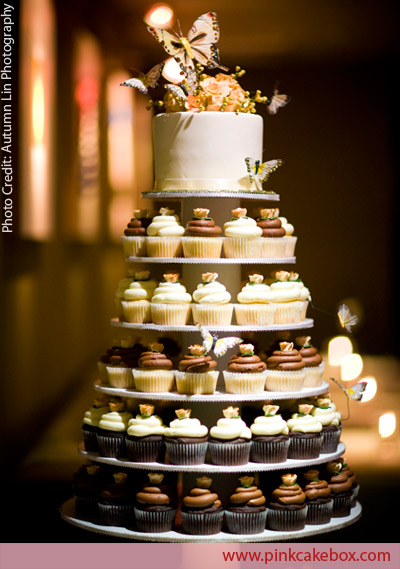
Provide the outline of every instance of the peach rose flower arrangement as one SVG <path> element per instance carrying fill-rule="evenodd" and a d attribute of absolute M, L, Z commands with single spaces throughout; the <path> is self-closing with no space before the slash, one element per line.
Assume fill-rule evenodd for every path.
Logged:
<path fill-rule="evenodd" d="M 189 94 L 186 105 L 187 110 L 200 111 L 204 110 L 211 111 L 222 111 L 233 112 L 244 111 L 243 107 L 249 95 L 244 91 L 235 78 L 229 75 L 220 73 L 214 77 L 203 75 L 199 83 L 199 90 L 198 94 L 194 95 Z"/>

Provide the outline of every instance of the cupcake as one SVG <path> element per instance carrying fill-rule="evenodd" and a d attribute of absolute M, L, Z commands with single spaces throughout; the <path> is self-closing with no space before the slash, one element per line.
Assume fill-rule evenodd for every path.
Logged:
<path fill-rule="evenodd" d="M 332 516 L 333 502 L 331 498 L 331 490 L 326 480 L 319 480 L 319 470 L 309 470 L 304 473 L 305 484 L 304 491 L 306 496 L 307 512 L 307 516 L 306 523 L 312 525 L 329 523 Z"/>
<path fill-rule="evenodd" d="M 293 257 L 295 254 L 295 247 L 297 242 L 297 238 L 294 234 L 294 226 L 288 222 L 287 218 L 279 216 L 282 226 L 285 230 L 286 236 L 286 242 L 285 257 Z"/>
<path fill-rule="evenodd" d="M 252 435 L 252 441 L 250 458 L 252 462 L 261 463 L 277 463 L 286 461 L 289 444 L 288 428 L 286 422 L 278 412 L 280 407 L 276 405 L 267 404 L 263 406 L 264 415 L 256 417 L 250 428 Z"/>
<path fill-rule="evenodd" d="M 288 453 L 288 458 L 297 459 L 313 459 L 319 456 L 322 443 L 322 425 L 312 414 L 314 406 L 306 404 L 300 404 L 298 407 L 298 413 L 294 413 L 287 422 L 289 430 L 289 435 L 290 441 Z"/>
<path fill-rule="evenodd" d="M 117 289 L 115 293 L 115 303 L 117 314 L 117 316 L 120 321 L 124 321 L 123 304 L 122 306 L 123 297 L 125 290 L 129 287 L 133 280 L 133 277 L 127 277 L 122 279 L 118 282 Z"/>
<path fill-rule="evenodd" d="M 351 481 L 352 483 L 352 500 L 351 507 L 354 507 L 356 505 L 357 499 L 359 492 L 360 487 L 357 481 L 355 473 L 352 470 L 347 463 L 344 457 L 342 457 L 337 460 L 342 463 L 342 472 L 346 473 L 346 474 Z"/>
<path fill-rule="evenodd" d="M 225 519 L 227 532 L 235 534 L 242 534 L 246 535 L 262 533 L 265 528 L 267 515 L 266 506 L 266 500 L 262 492 L 254 483 L 254 477 L 246 476 L 239 477 L 240 484 L 229 498 L 229 506 L 225 513 Z"/>
<path fill-rule="evenodd" d="M 322 425 L 322 440 L 321 453 L 331 453 L 337 450 L 342 428 L 341 423 L 341 413 L 337 411 L 335 405 L 328 396 L 315 399 L 314 407 L 312 414 Z"/>
<path fill-rule="evenodd" d="M 308 302 L 310 296 L 310 292 L 300 279 L 297 273 L 285 271 L 279 271 L 275 273 L 275 280 L 270 284 L 271 300 L 275 305 L 275 324 L 291 324 L 298 323 L 305 319 Z"/>
<path fill-rule="evenodd" d="M 163 207 L 159 211 L 159 215 L 154 216 L 151 223 L 147 228 L 147 235 L 146 239 L 147 255 L 150 257 L 179 257 L 182 253 L 181 237 L 184 233 L 184 229 L 180 222 L 178 215 L 175 214 L 173 210 Z"/>
<path fill-rule="evenodd" d="M 267 391 L 279 391 L 284 392 L 299 391 L 303 388 L 305 375 L 304 369 L 305 365 L 299 352 L 293 348 L 293 343 L 284 341 L 279 344 L 280 349 L 275 351 L 267 358 L 266 363 L 267 369 L 265 386 Z"/>
<path fill-rule="evenodd" d="M 261 361 L 260 357 L 254 354 L 254 346 L 251 344 L 240 344 L 238 355 L 233 355 L 224 373 L 224 377 L 226 392 L 231 393 L 261 393 L 264 389 L 266 374 L 266 364 Z"/>
<path fill-rule="evenodd" d="M 206 355 L 204 346 L 196 344 L 189 346 L 189 354 L 184 355 L 182 359 L 178 362 L 178 371 L 175 371 L 175 377 L 178 393 L 187 394 L 210 394 L 214 393 L 217 383 L 219 373 L 217 370 L 217 363 L 210 355 Z"/>
<path fill-rule="evenodd" d="M 125 411 L 125 403 L 121 400 L 116 399 L 109 402 L 110 411 L 101 416 L 97 433 L 97 439 L 100 456 L 115 458 L 125 458 L 126 454 L 125 437 L 129 421 L 132 417 L 131 413 Z"/>
<path fill-rule="evenodd" d="M 184 285 L 179 282 L 179 273 L 167 273 L 163 275 L 164 279 L 155 290 L 151 302 L 151 313 L 153 323 L 163 325 L 186 325 L 189 321 L 191 306 L 191 296 L 187 291 Z"/>
<path fill-rule="evenodd" d="M 136 390 L 144 392 L 167 392 L 172 390 L 174 383 L 174 378 L 173 363 L 163 352 L 164 346 L 160 343 L 154 342 L 149 345 L 149 351 L 143 351 L 138 361 L 138 367 L 133 372 Z"/>
<path fill-rule="evenodd" d="M 251 274 L 248 281 L 237 295 L 238 304 L 234 305 L 235 311 L 236 323 L 239 325 L 264 326 L 271 326 L 274 322 L 274 312 L 275 308 L 271 301 L 270 287 L 264 282 L 264 275 L 256 274 Z"/>
<path fill-rule="evenodd" d="M 131 461 L 136 462 L 162 462 L 164 457 L 164 447 L 163 438 L 165 427 L 160 417 L 154 414 L 155 405 L 145 404 L 139 404 L 139 414 L 129 420 L 125 441 L 127 454 L 127 458 Z"/>
<path fill-rule="evenodd" d="M 222 228 L 216 225 L 215 222 L 209 215 L 210 209 L 197 208 L 193 210 L 193 218 L 187 222 L 184 232 L 182 239 L 181 237 L 184 257 L 207 258 L 220 258 L 222 249 L 222 244 L 223 240 L 222 233 Z"/>
<path fill-rule="evenodd" d="M 99 450 L 97 440 L 97 432 L 101 416 L 109 411 L 109 400 L 106 396 L 99 395 L 93 402 L 91 407 L 84 414 L 82 422 L 82 429 L 85 452 L 98 452 Z"/>
<path fill-rule="evenodd" d="M 101 491 L 98 504 L 100 520 L 103 525 L 123 527 L 126 526 L 133 526 L 134 522 L 134 498 L 132 490 L 128 480 L 128 475 L 124 472 L 117 472 L 113 474 L 113 481 L 105 486 Z"/>
<path fill-rule="evenodd" d="M 267 525 L 268 529 L 276 531 L 296 531 L 304 529 L 306 521 L 307 513 L 306 496 L 297 482 L 297 474 L 285 474 L 280 477 L 282 482 L 280 486 L 272 492 L 271 500 L 268 504 L 268 514 Z"/>
<path fill-rule="evenodd" d="M 157 286 L 156 281 L 150 279 L 150 271 L 141 271 L 135 273 L 134 277 L 123 293 L 121 302 L 124 321 L 132 323 L 147 323 L 151 322 L 151 305 L 150 301 Z"/>
<path fill-rule="evenodd" d="M 322 382 L 325 365 L 323 360 L 317 349 L 311 343 L 311 336 L 303 336 L 295 338 L 295 346 L 301 355 L 305 366 L 305 376 L 304 387 L 315 387 L 320 386 Z"/>
<path fill-rule="evenodd" d="M 108 363 L 106 367 L 108 377 L 108 381 L 111 386 L 117 388 L 134 388 L 133 369 L 137 365 L 139 357 L 143 349 L 142 344 L 134 344 L 133 346 L 130 340 L 121 340 L 121 346 L 116 346 L 112 348 L 112 353 L 110 354 Z"/>
<path fill-rule="evenodd" d="M 141 532 L 162 533 L 172 531 L 176 513 L 176 507 L 175 500 L 170 490 L 166 484 L 163 485 L 164 475 L 160 473 L 148 473 L 149 482 L 144 484 L 142 489 L 136 494 L 136 498 L 134 511 L 136 522 L 136 529 Z"/>
<path fill-rule="evenodd" d="M 175 411 L 177 418 L 171 422 L 164 432 L 164 438 L 170 464 L 187 465 L 203 464 L 205 461 L 208 443 L 208 428 L 200 423 L 199 419 L 190 417 L 191 413 L 191 409 L 179 409 Z"/>
<path fill-rule="evenodd" d="M 100 465 L 89 464 L 87 465 L 82 465 L 73 476 L 72 488 L 75 502 L 76 513 L 78 517 L 87 518 L 97 518 L 98 514 L 98 501 L 104 478 Z"/>
<path fill-rule="evenodd" d="M 210 456 L 210 460 L 212 464 L 231 466 L 247 464 L 250 456 L 251 442 L 252 433 L 240 416 L 238 407 L 231 406 L 223 410 L 224 417 L 218 420 L 216 426 L 213 426 L 210 430 L 208 445 Z"/>
<path fill-rule="evenodd" d="M 349 477 L 347 472 L 343 468 L 343 463 L 339 460 L 333 461 L 327 463 L 326 467 L 328 475 L 328 483 L 332 494 L 333 506 L 332 517 L 335 518 L 348 516 L 351 510 L 353 497 L 352 481 Z"/>
<path fill-rule="evenodd" d="M 202 274 L 202 283 L 198 284 L 196 290 L 192 293 L 193 300 L 192 309 L 193 321 L 197 324 L 208 326 L 223 326 L 230 325 L 233 311 L 233 306 L 230 302 L 231 296 L 224 285 L 218 282 L 218 273 L 207 272 Z"/>
<path fill-rule="evenodd" d="M 193 535 L 211 535 L 219 533 L 222 529 L 224 516 L 222 505 L 217 493 L 212 489 L 212 479 L 206 476 L 196 479 L 196 484 L 183 499 L 182 509 L 181 513 L 182 519 L 182 528 L 185 533 Z"/>
<path fill-rule="evenodd" d="M 262 228 L 261 258 L 284 258 L 286 250 L 286 232 L 282 225 L 281 221 L 278 216 L 279 212 L 279 208 L 266 208 L 260 210 L 260 217 L 256 219 L 258 227 Z"/>
<path fill-rule="evenodd" d="M 232 219 L 224 224 L 224 233 L 225 237 L 223 243 L 223 248 L 225 257 L 232 258 L 259 258 L 261 251 L 261 241 L 262 229 L 258 227 L 255 220 L 247 216 L 247 209 L 243 208 L 232 209 Z"/>
<path fill-rule="evenodd" d="M 146 209 L 138 209 L 133 211 L 133 216 L 124 231 L 124 235 L 122 238 L 123 249 L 125 257 L 142 257 L 146 256 L 146 230 L 151 221 L 151 217 L 149 217 Z"/>

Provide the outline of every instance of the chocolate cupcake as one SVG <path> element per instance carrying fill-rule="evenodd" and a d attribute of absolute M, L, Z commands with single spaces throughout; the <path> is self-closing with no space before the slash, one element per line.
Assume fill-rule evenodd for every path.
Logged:
<path fill-rule="evenodd" d="M 162 462 L 165 454 L 165 450 L 163 438 L 165 427 L 160 417 L 154 414 L 154 405 L 144 404 L 139 405 L 140 414 L 129 420 L 128 425 L 125 442 L 126 443 L 127 457 L 130 461 L 137 462 Z"/>
<path fill-rule="evenodd" d="M 270 391 L 279 391 L 283 392 L 294 391 L 299 391 L 303 388 L 305 376 L 304 365 L 302 357 L 298 351 L 293 347 L 293 343 L 284 341 L 279 343 L 279 350 L 275 350 L 267 359 L 266 363 L 267 367 L 265 387 Z"/>
<path fill-rule="evenodd" d="M 210 460 L 212 464 L 230 466 L 247 464 L 250 456 L 252 433 L 240 416 L 238 407 L 231 406 L 223 410 L 224 417 L 217 421 L 217 425 L 211 428 L 208 444 L 208 448 L 210 455 Z"/>
<path fill-rule="evenodd" d="M 251 453 L 250 455 L 251 461 L 259 463 L 277 463 L 286 461 L 288 452 L 289 444 L 288 428 L 286 422 L 278 412 L 280 406 L 267 404 L 263 406 L 264 415 L 256 417 L 250 428 L 252 435 Z"/>
<path fill-rule="evenodd" d="M 219 373 L 217 370 L 217 362 L 209 355 L 205 354 L 205 348 L 201 345 L 196 344 L 189 346 L 189 353 L 184 355 L 178 364 L 178 371 L 175 371 L 175 377 L 178 393 L 187 394 L 210 394 L 214 393 L 217 383 Z"/>
<path fill-rule="evenodd" d="M 287 422 L 289 430 L 289 436 L 290 442 L 288 452 L 288 458 L 298 459 L 302 460 L 316 458 L 318 457 L 321 451 L 322 441 L 322 425 L 312 414 L 314 406 L 306 404 L 300 404 L 298 407 L 298 413 L 294 413 Z"/>
<path fill-rule="evenodd" d="M 82 422 L 82 431 L 85 451 L 90 452 L 98 452 L 99 450 L 97 439 L 97 434 L 101 417 L 105 413 L 109 411 L 109 398 L 100 394 L 93 402 L 91 407 L 84 414 Z"/>
<path fill-rule="evenodd" d="M 75 503 L 76 513 L 78 517 L 85 518 L 96 519 L 98 515 L 98 501 L 101 489 L 104 482 L 104 477 L 101 465 L 89 464 L 87 465 L 82 465 L 73 476 L 72 488 L 75 499 Z"/>
<path fill-rule="evenodd" d="M 266 371 L 266 364 L 262 361 L 260 357 L 254 354 L 254 346 L 251 344 L 241 344 L 239 347 L 239 354 L 233 355 L 224 373 L 225 386 L 228 393 L 259 393 L 264 390 Z"/>
<path fill-rule="evenodd" d="M 138 368 L 133 370 L 133 374 L 136 390 L 144 392 L 167 392 L 172 390 L 174 382 L 173 362 L 163 353 L 164 345 L 153 341 L 149 346 L 149 351 L 143 351 L 138 361 Z"/>
<path fill-rule="evenodd" d="M 284 258 L 286 249 L 286 232 L 279 217 L 279 208 L 265 208 L 260 210 L 260 216 L 257 220 L 257 226 L 262 229 L 262 234 L 261 257 L 266 258 Z"/>
<path fill-rule="evenodd" d="M 113 474 L 113 481 L 107 485 L 101 490 L 98 504 L 100 520 L 102 524 L 112 526 L 133 526 L 134 522 L 134 497 L 131 486 L 129 482 L 127 474 L 123 472 L 117 472 Z"/>
<path fill-rule="evenodd" d="M 200 423 L 199 419 L 190 417 L 191 413 L 191 409 L 179 409 L 175 411 L 177 418 L 171 422 L 164 432 L 164 438 L 170 464 L 189 465 L 203 464 L 205 461 L 208 443 L 208 428 Z"/>
<path fill-rule="evenodd" d="M 229 533 L 246 535 L 262 533 L 265 529 L 267 514 L 266 505 L 265 507 L 266 500 L 262 492 L 254 483 L 254 477 L 247 476 L 243 476 L 239 479 L 240 485 L 229 498 L 229 507 L 225 512 L 226 529 Z"/>
<path fill-rule="evenodd" d="M 103 414 L 99 422 L 99 427 L 97 433 L 97 439 L 100 456 L 115 458 L 126 458 L 126 452 L 125 438 L 129 420 L 133 417 L 130 412 L 125 411 L 125 402 L 116 398 L 109 403 L 109 412 Z"/>
<path fill-rule="evenodd" d="M 146 230 L 152 219 L 152 213 L 148 213 L 146 209 L 138 209 L 133 211 L 133 216 L 127 225 L 124 231 L 124 235 L 122 238 L 123 249 L 125 257 L 141 257 L 146 256 Z"/>
<path fill-rule="evenodd" d="M 304 490 L 306 497 L 306 504 L 308 505 L 306 523 L 312 525 L 329 523 L 332 517 L 333 503 L 331 496 L 331 490 L 326 480 L 319 480 L 319 470 L 309 470 L 304 473 L 305 485 Z"/>
<path fill-rule="evenodd" d="M 313 387 L 320 386 L 322 382 L 325 364 L 317 349 L 311 343 L 311 336 L 302 336 L 295 339 L 295 347 L 299 352 L 303 359 L 305 366 L 305 374 L 304 387 Z"/>
<path fill-rule="evenodd" d="M 113 347 L 108 355 L 108 362 L 106 366 L 109 384 L 113 387 L 120 388 L 134 388 L 133 370 L 136 366 L 141 353 L 143 350 L 143 346 L 139 344 L 130 345 L 130 341 L 121 341 L 121 346 L 117 346 Z"/>
<path fill-rule="evenodd" d="M 196 479 L 196 486 L 189 491 L 188 495 L 183 498 L 182 513 L 182 528 L 184 532 L 193 535 L 211 535 L 219 533 L 222 529 L 224 516 L 222 505 L 217 493 L 211 488 L 212 479 L 205 476 Z"/>
<path fill-rule="evenodd" d="M 351 510 L 353 497 L 352 482 L 347 473 L 343 469 L 343 463 L 339 460 L 337 461 L 332 461 L 327 463 L 326 468 L 328 475 L 328 483 L 332 493 L 333 507 L 332 517 L 335 518 L 348 516 Z"/>
<path fill-rule="evenodd" d="M 351 507 L 354 507 L 356 505 L 357 499 L 359 492 L 360 487 L 357 481 L 356 476 L 352 469 L 351 469 L 347 463 L 345 458 L 343 457 L 342 457 L 338 459 L 342 464 L 342 472 L 346 473 L 348 477 L 351 481 L 352 485 L 351 490 L 352 488 L 352 500 Z"/>
<path fill-rule="evenodd" d="M 335 405 L 328 396 L 315 399 L 314 408 L 312 414 L 322 425 L 322 429 L 321 433 L 323 438 L 320 453 L 331 453 L 337 450 L 342 428 L 341 423 L 341 413 L 337 411 Z"/>
<path fill-rule="evenodd" d="M 285 474 L 280 477 L 282 482 L 280 486 L 272 492 L 271 500 L 268 504 L 268 512 L 267 525 L 268 529 L 276 531 L 296 531 L 304 529 L 306 521 L 307 513 L 306 496 L 297 482 L 297 474 Z"/>
<path fill-rule="evenodd" d="M 141 532 L 164 533 L 172 530 L 176 512 L 176 505 L 171 491 L 167 485 L 163 484 L 164 475 L 159 473 L 148 473 L 149 482 L 144 484 L 142 490 L 137 493 L 134 511 L 135 515 L 137 530 Z"/>
<path fill-rule="evenodd" d="M 221 254 L 223 240 L 222 233 L 222 228 L 216 225 L 214 220 L 209 216 L 210 210 L 203 208 L 197 208 L 193 210 L 193 216 L 191 220 L 187 222 L 183 236 L 181 239 L 183 247 L 183 251 L 184 257 L 209 258 L 219 258 Z"/>

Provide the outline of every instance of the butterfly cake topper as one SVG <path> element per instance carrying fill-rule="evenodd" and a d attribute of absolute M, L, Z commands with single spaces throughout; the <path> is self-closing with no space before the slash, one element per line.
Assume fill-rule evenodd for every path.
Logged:
<path fill-rule="evenodd" d="M 206 354 L 212 351 L 217 358 L 222 356 L 226 354 L 229 349 L 243 342 L 242 338 L 234 337 L 230 337 L 218 338 L 218 335 L 212 334 L 205 328 L 201 325 L 197 324 L 201 333 L 203 341 L 203 346 L 205 354 Z"/>
<path fill-rule="evenodd" d="M 148 93 L 148 87 L 154 88 L 158 85 L 158 81 L 160 77 L 162 70 L 164 66 L 164 63 L 159 63 L 150 69 L 147 73 L 143 73 L 138 71 L 138 76 L 125 81 L 121 83 L 121 86 L 127 86 L 132 87 L 138 89 L 141 93 L 146 94 Z"/>
<path fill-rule="evenodd" d="M 262 163 L 258 160 L 255 160 L 250 157 L 246 157 L 245 160 L 247 170 L 251 183 L 254 184 L 256 191 L 263 191 L 262 183 L 268 179 L 270 174 L 277 170 L 283 163 L 283 160 L 277 159 L 271 160 L 267 162 Z"/>
<path fill-rule="evenodd" d="M 329 380 L 333 382 L 345 393 L 347 401 L 347 417 L 343 418 L 344 421 L 350 418 L 350 399 L 358 402 L 362 401 L 363 395 L 366 389 L 367 385 L 367 381 L 360 381 L 347 388 L 334 378 L 329 376 Z"/>

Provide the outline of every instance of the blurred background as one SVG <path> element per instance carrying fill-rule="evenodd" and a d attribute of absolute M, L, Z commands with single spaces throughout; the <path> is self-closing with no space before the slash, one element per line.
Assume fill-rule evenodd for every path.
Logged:
<path fill-rule="evenodd" d="M 12 196 L 12 232 L 2 233 L 2 398 L 7 411 L 2 413 L 2 472 L 11 494 L 39 523 L 22 530 L 16 517 L 9 523 L 7 541 L 89 541 L 96 538 L 59 521 L 57 507 L 71 495 L 70 479 L 82 461 L 76 453 L 83 411 L 91 404 L 97 359 L 115 339 L 108 322 L 114 315 L 114 296 L 118 281 L 127 274 L 119 239 L 135 208 L 149 206 L 140 194 L 153 186 L 151 129 L 152 111 L 145 110 L 149 97 L 119 85 L 137 70 L 146 71 L 168 56 L 146 29 L 144 20 L 155 6 L 150 2 L 134 0 L 23 0 L 12 3 L 13 39 L 11 77 L 2 80 L 11 86 L 13 192 Z M 307 0 L 204 2 L 171 1 L 173 28 L 186 34 L 195 19 L 205 11 L 217 11 L 220 28 L 220 61 L 231 69 L 238 65 L 247 70 L 241 86 L 270 95 L 276 87 L 291 96 L 291 103 L 274 117 L 259 109 L 264 118 L 265 142 L 264 159 L 281 158 L 286 164 L 268 180 L 268 188 L 280 194 L 279 212 L 293 224 L 298 237 L 296 269 L 312 293 L 313 303 L 330 314 L 309 310 L 315 322 L 311 340 L 330 358 L 327 372 L 348 385 L 369 377 L 368 400 L 351 404 L 351 419 L 345 423 L 346 458 L 360 478 L 364 517 L 353 528 L 329 535 L 331 541 L 390 541 L 393 535 L 387 527 L 376 528 L 371 521 L 383 502 L 392 503 L 400 462 L 398 429 L 399 411 L 397 328 L 398 310 L 396 268 L 399 241 L 396 232 L 398 165 L 395 161 L 399 122 L 396 83 L 399 61 L 397 1 Z M 330 340 L 343 335 L 333 314 L 344 301 L 361 319 L 340 357 Z M 346 398 L 334 385 L 331 392 L 345 413 Z"/>

